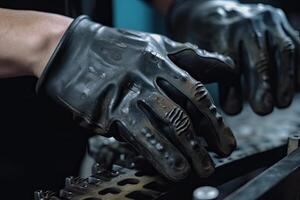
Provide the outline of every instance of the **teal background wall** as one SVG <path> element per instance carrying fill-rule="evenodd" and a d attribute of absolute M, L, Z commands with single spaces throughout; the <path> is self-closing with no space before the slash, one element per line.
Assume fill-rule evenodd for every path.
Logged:
<path fill-rule="evenodd" d="M 164 33 L 164 20 L 162 16 L 152 8 L 143 1 L 141 0 L 113 0 L 114 18 L 114 26 L 120 28 L 124 28 L 137 30 L 142 31 L 149 32 Z"/>

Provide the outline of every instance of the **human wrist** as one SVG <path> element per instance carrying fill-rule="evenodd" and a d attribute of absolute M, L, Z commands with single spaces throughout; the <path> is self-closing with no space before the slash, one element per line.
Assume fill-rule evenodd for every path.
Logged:
<path fill-rule="evenodd" d="M 58 15 L 34 11 L 14 10 L 0 8 L 0 42 L 1 46 L 0 51 L 0 78 L 23 76 L 34 76 L 38 77 L 46 64 L 64 32 L 68 27 L 72 20 L 72 19 Z"/>
<path fill-rule="evenodd" d="M 50 22 L 47 27 L 47 23 L 43 24 L 41 24 L 41 28 L 45 29 L 38 37 L 40 38 L 35 41 L 36 45 L 33 50 L 38 56 L 35 56 L 35 59 L 34 59 L 29 62 L 33 62 L 30 65 L 32 75 L 33 75 L 39 78 L 41 75 L 55 49 L 59 43 L 62 37 L 70 25 L 73 20 L 73 19 L 61 16 L 55 15 L 51 15 L 48 19 Z"/>

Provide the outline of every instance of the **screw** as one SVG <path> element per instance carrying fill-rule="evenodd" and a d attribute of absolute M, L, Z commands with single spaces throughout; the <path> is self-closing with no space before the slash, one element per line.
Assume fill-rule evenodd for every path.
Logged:
<path fill-rule="evenodd" d="M 289 154 L 298 148 L 299 148 L 300 144 L 300 134 L 294 134 L 290 136 L 289 135 L 288 142 L 288 147 L 287 154 Z"/>
<path fill-rule="evenodd" d="M 219 195 L 219 193 L 218 189 L 210 186 L 202 186 L 204 187 L 200 187 L 194 190 L 193 195 L 193 199 L 196 200 L 216 200 Z"/>

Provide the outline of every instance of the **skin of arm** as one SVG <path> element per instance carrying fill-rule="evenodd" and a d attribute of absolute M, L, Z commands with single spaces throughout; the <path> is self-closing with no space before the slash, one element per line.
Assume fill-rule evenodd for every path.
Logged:
<path fill-rule="evenodd" d="M 44 68 L 64 33 L 69 26 L 73 19 L 58 15 L 33 11 L 28 11 L 4 9 L 0 8 L 0 74 L 0 78 L 23 76 L 26 75 L 39 77 Z"/>

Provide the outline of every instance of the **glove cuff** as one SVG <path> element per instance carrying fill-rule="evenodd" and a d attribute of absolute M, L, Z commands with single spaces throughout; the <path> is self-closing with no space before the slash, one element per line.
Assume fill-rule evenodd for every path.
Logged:
<path fill-rule="evenodd" d="M 78 26 L 83 20 L 89 20 L 89 16 L 84 15 L 77 17 L 70 25 L 64 34 L 59 43 L 55 49 L 41 75 L 37 83 L 36 88 L 36 92 L 40 94 L 45 87 L 45 83 L 49 81 L 48 80 L 50 76 L 51 73 L 52 75 L 55 71 L 64 66 L 61 66 L 62 61 L 65 57 L 64 53 L 65 54 L 69 51 L 68 48 L 70 44 L 73 39 L 75 30 Z"/>

